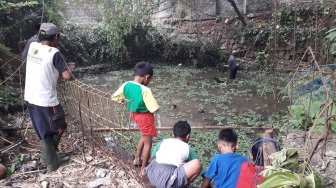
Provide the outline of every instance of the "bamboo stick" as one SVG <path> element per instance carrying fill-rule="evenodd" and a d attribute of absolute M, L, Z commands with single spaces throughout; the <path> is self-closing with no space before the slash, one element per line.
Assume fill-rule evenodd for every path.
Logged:
<path fill-rule="evenodd" d="M 218 125 L 216 126 L 192 126 L 191 129 L 211 130 L 224 129 L 230 129 L 228 128 L 239 129 L 243 128 L 245 129 L 260 130 L 264 130 L 273 129 L 269 127 L 238 127 L 222 126 Z M 125 128 L 110 128 L 104 127 L 106 128 L 96 128 L 92 130 L 97 131 L 130 131 L 134 132 L 135 131 L 139 131 L 139 129 L 137 128 L 129 128 L 131 129 Z M 172 127 L 156 127 L 157 130 L 172 130 Z"/>

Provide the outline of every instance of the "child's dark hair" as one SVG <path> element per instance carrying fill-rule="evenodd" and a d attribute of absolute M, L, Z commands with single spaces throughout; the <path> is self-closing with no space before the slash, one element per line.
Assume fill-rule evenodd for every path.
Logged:
<path fill-rule="evenodd" d="M 153 76 L 153 70 L 152 66 L 149 63 L 144 61 L 142 61 L 138 62 L 135 66 L 134 71 L 135 69 L 135 75 L 142 76 L 147 76 L 145 75 Z"/>
<path fill-rule="evenodd" d="M 179 121 L 175 123 L 173 129 L 173 133 L 175 137 L 184 138 L 191 133 L 191 129 L 190 124 L 186 121 Z"/>
<path fill-rule="evenodd" d="M 263 150 L 262 145 L 263 144 L 262 139 L 259 138 L 252 146 L 251 150 L 252 158 L 253 156 L 253 161 L 254 161 L 256 165 L 260 166 L 264 166 L 263 154 Z"/>
<path fill-rule="evenodd" d="M 219 140 L 234 144 L 235 145 L 237 144 L 238 136 L 234 130 L 230 128 L 228 129 L 222 129 L 219 134 L 218 138 Z"/>

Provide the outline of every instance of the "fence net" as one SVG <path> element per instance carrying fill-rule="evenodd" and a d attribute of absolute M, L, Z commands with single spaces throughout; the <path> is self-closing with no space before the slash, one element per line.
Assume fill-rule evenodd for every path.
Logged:
<path fill-rule="evenodd" d="M 101 151 L 104 156 L 126 169 L 131 177 L 137 180 L 142 187 L 148 187 L 147 181 L 140 176 L 139 168 L 135 168 L 132 164 L 133 154 L 132 148 L 126 146 L 130 144 L 126 142 L 133 142 L 133 138 L 128 133 L 130 126 L 129 112 L 126 109 L 124 104 L 117 103 L 111 100 L 111 95 L 95 88 L 78 80 L 69 81 L 61 83 L 59 88 L 60 98 L 69 118 L 75 122 L 68 127 L 68 132 L 77 132 L 81 134 L 80 143 L 80 147 L 85 163 L 86 148 L 96 149 Z"/>

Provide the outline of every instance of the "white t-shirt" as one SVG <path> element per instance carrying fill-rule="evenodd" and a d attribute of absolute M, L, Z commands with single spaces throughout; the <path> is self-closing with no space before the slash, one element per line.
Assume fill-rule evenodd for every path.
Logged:
<path fill-rule="evenodd" d="M 59 77 L 59 71 L 55 67 L 53 63 L 53 58 L 55 54 L 60 51 L 56 48 L 36 42 L 30 44 L 28 52 L 26 68 L 25 90 L 24 99 L 29 102 L 29 103 L 44 107 L 55 106 L 59 104 L 57 97 L 57 93 L 56 89 L 57 81 Z"/>
<path fill-rule="evenodd" d="M 154 149 L 152 155 L 152 157 L 156 156 L 156 162 L 162 164 L 167 164 L 174 165 L 178 167 L 191 160 L 195 158 L 196 158 L 195 152 L 192 150 L 188 144 L 178 139 L 174 138 L 168 138 L 159 143 L 158 144 Z"/>

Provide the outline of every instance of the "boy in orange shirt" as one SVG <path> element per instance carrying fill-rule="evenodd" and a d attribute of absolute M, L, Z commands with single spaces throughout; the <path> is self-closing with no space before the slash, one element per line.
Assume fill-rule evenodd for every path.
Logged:
<path fill-rule="evenodd" d="M 135 69 L 135 76 L 133 81 L 129 81 L 122 84 L 120 88 L 112 95 L 112 100 L 117 101 L 121 101 L 126 99 L 127 103 L 127 109 L 130 110 L 132 118 L 139 128 L 140 129 L 141 137 L 138 143 L 136 154 L 133 163 L 135 165 L 141 165 L 141 174 L 145 176 L 145 168 L 148 164 L 151 149 L 152 145 L 152 138 L 157 136 L 157 131 L 155 127 L 154 118 L 154 114 L 159 108 L 159 107 L 151 91 L 147 86 L 151 80 L 153 73 L 153 69 L 149 63 L 143 61 L 136 64 Z M 141 153 L 142 155 L 142 161 L 141 158 Z"/>

